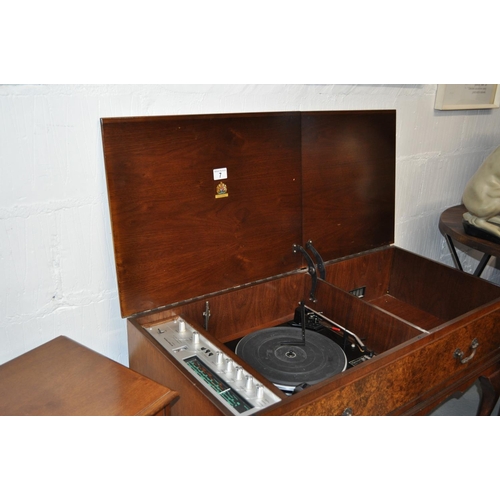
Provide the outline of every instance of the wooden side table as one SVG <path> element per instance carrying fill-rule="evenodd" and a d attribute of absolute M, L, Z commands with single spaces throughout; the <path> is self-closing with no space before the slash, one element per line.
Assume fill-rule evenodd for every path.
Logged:
<path fill-rule="evenodd" d="M 61 336 L 0 366 L 0 415 L 65 416 L 169 415 L 171 405 L 177 397 L 177 393 L 131 370 L 126 367 L 95 352 L 66 337 Z"/>
<path fill-rule="evenodd" d="M 448 243 L 454 263 L 457 269 L 464 271 L 460 262 L 455 248 L 454 241 L 458 242 L 468 247 L 479 251 L 484 254 L 473 274 L 479 277 L 483 271 L 491 256 L 500 257 L 500 245 L 489 241 L 466 234 L 463 227 L 462 220 L 462 216 L 467 210 L 464 205 L 457 205 L 446 210 L 441 214 L 439 222 L 439 228 Z"/>
<path fill-rule="evenodd" d="M 473 274 L 479 278 L 491 256 L 500 257 L 500 245 L 493 242 L 466 234 L 463 227 L 462 216 L 467 210 L 464 205 L 458 205 L 447 209 L 441 214 L 439 222 L 439 228 L 446 239 L 452 255 L 456 268 L 463 272 L 462 266 L 458 258 L 454 243 L 456 241 L 468 247 L 482 252 L 483 256 Z M 500 370 L 490 375 L 483 374 L 479 379 L 481 390 L 481 397 L 478 409 L 477 415 L 490 415 L 495 406 L 500 394 Z"/>

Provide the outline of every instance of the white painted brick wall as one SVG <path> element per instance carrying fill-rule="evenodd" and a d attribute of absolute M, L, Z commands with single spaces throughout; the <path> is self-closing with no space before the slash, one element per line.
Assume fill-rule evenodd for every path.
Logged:
<path fill-rule="evenodd" d="M 478 111 L 434 111 L 435 85 L 417 85 L 0 85 L 0 277 L 0 364 L 60 335 L 66 335 L 126 365 L 128 361 L 125 321 L 120 317 L 104 173 L 99 118 L 113 116 L 340 109 L 397 109 L 396 245 L 452 266 L 451 257 L 437 226 L 440 213 L 446 208 L 459 203 L 465 184 L 488 154 L 500 144 L 500 110 Z M 466 269 L 472 270 L 480 256 L 468 251 L 464 256 Z M 500 283 L 498 271 L 490 265 L 484 275 Z"/>

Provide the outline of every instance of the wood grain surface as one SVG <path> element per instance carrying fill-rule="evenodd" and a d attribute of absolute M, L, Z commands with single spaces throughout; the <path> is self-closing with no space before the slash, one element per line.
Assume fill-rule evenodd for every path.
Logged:
<path fill-rule="evenodd" d="M 61 336 L 0 366 L 0 415 L 23 416 L 123 416 L 169 414 L 169 407 L 177 397 L 177 393 L 93 351 L 66 337 Z"/>

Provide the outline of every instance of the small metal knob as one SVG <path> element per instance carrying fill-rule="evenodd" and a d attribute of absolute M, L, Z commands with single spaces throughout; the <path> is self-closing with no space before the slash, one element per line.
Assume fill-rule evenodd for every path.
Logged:
<path fill-rule="evenodd" d="M 264 395 L 264 388 L 261 384 L 257 384 L 256 387 L 256 398 L 258 399 L 262 399 Z"/>
<path fill-rule="evenodd" d="M 251 375 L 247 375 L 246 377 L 245 388 L 246 392 L 250 393 L 252 392 L 254 387 L 253 378 Z"/>

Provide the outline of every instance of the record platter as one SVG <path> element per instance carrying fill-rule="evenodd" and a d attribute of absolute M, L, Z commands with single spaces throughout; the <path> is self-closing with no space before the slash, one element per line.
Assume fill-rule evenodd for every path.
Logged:
<path fill-rule="evenodd" d="M 366 348 L 359 337 L 301 302 L 295 313 L 294 319 L 281 326 L 258 330 L 235 342 L 230 343 L 238 357 L 244 360 L 276 386 L 288 395 L 294 394 L 308 387 L 331 377 L 374 356 L 373 352 Z"/>

